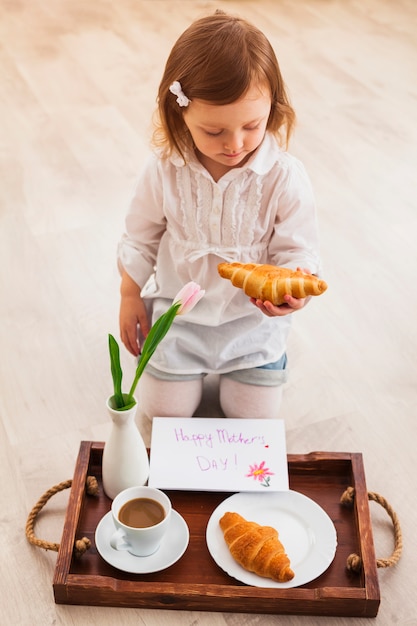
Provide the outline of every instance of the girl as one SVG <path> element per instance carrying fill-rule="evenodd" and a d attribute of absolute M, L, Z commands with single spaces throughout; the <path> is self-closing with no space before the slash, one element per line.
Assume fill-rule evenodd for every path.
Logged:
<path fill-rule="evenodd" d="M 176 319 L 170 331 L 158 348 L 140 381 L 139 405 L 146 416 L 192 416 L 201 401 L 204 377 L 211 372 L 219 374 L 219 400 L 226 417 L 275 418 L 278 414 L 283 384 L 286 379 L 286 344 L 292 313 L 304 307 L 305 302 L 286 295 L 286 304 L 279 306 L 251 299 L 218 275 L 217 266 L 222 261 L 266 263 L 317 273 L 319 269 L 318 240 L 314 200 L 309 180 L 301 163 L 285 151 L 294 124 L 295 114 L 289 102 L 276 57 L 268 40 L 257 28 L 242 19 L 217 11 L 214 15 L 197 20 L 179 37 L 168 58 L 158 93 L 158 119 L 154 135 L 155 153 L 150 156 L 144 168 L 126 219 L 126 231 L 119 245 L 119 267 L 122 275 L 120 318 L 121 339 L 132 355 L 139 356 L 138 328 L 145 337 L 152 321 L 165 311 L 180 288 L 190 280 L 198 282 L 207 294 L 186 317 Z"/>

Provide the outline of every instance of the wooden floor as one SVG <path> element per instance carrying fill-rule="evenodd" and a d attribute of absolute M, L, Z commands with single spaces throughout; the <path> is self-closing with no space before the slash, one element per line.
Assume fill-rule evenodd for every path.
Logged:
<path fill-rule="evenodd" d="M 114 255 L 135 178 L 147 152 L 151 115 L 165 58 L 177 36 L 195 18 L 220 8 L 245 16 L 266 32 L 276 49 L 299 118 L 291 151 L 304 160 L 315 187 L 320 216 L 324 272 L 329 291 L 296 316 L 289 347 L 291 374 L 281 411 L 286 423 L 288 452 L 301 453 L 318 450 L 363 452 L 368 488 L 385 496 L 400 516 L 404 538 L 404 555 L 396 567 L 379 571 L 382 600 L 376 625 L 417 625 L 415 595 L 417 514 L 415 485 L 417 434 L 417 204 L 416 200 L 417 130 L 417 3 L 413 0 L 180 0 L 0 0 L 0 352 L 1 559 L 2 625 L 55 625 L 232 626 L 328 624 L 363 624 L 370 620 L 355 618 L 311 618 L 65 606 L 55 605 L 51 586 L 57 555 L 28 545 L 24 533 L 25 518 L 40 495 L 52 485 L 72 477 L 80 440 L 106 440 L 110 426 L 104 403 L 111 390 L 106 333 L 118 333 L 118 278 Z M 36 527 L 38 536 L 59 543 L 68 493 L 55 496 Z M 389 517 L 376 505 L 371 505 L 377 557 L 390 556 L 393 539 Z M 123 361 L 127 379 L 134 365 L 124 351 Z M 208 396 L 206 410 L 216 412 L 215 400 Z"/>

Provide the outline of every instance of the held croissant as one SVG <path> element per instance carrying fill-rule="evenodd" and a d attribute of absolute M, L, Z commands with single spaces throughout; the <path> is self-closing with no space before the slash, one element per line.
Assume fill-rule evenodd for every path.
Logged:
<path fill-rule="evenodd" d="M 236 512 L 226 512 L 219 521 L 225 540 L 234 559 L 245 569 L 263 577 L 270 578 L 278 582 L 288 582 L 295 576 L 290 567 L 290 561 L 281 542 L 278 538 L 278 533 L 274 528 L 267 526 L 262 526 L 254 522 L 247 521 Z"/>
<path fill-rule="evenodd" d="M 327 288 L 327 283 L 313 275 L 304 273 L 300 270 L 295 271 L 291 269 L 264 264 L 256 264 L 252 263 L 244 264 L 236 263 L 220 263 L 217 268 L 221 277 L 231 280 L 233 285 L 242 289 L 247 296 L 265 301 L 269 301 L 276 305 L 284 303 L 284 295 L 289 294 L 296 298 L 304 298 L 311 295 L 321 295 Z"/>

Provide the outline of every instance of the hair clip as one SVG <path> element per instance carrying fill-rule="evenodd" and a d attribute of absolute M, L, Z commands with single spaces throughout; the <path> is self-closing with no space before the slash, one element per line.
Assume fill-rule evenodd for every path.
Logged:
<path fill-rule="evenodd" d="M 169 88 L 169 91 L 173 94 L 177 96 L 176 100 L 179 106 L 182 107 L 187 107 L 191 101 L 189 99 L 184 93 L 182 89 L 181 83 L 178 81 L 174 81 Z"/>

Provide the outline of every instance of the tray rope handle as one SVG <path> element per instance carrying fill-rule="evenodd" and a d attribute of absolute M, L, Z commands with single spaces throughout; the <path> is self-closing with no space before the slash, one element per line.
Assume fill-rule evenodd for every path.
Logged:
<path fill-rule="evenodd" d="M 34 531 L 34 527 L 37 516 L 52 496 L 72 486 L 72 480 L 66 480 L 48 489 L 41 497 L 32 509 L 27 519 L 25 530 L 26 537 L 31 544 L 48 550 L 52 550 L 58 552 L 60 544 L 42 540 L 36 537 Z M 79 558 L 91 547 L 91 542 L 88 538 L 84 537 L 75 541 L 74 548 L 74 557 Z M 99 490 L 97 479 L 93 476 L 87 476 L 85 486 L 87 495 L 97 495 Z"/>
<path fill-rule="evenodd" d="M 373 492 L 368 492 L 368 500 L 377 502 L 385 509 L 393 522 L 394 536 L 394 549 L 390 557 L 386 558 L 377 559 L 376 563 L 378 568 L 386 568 L 395 565 L 400 559 L 403 547 L 402 533 L 398 517 L 396 513 L 386 499 L 377 493 Z M 362 568 L 362 560 L 360 556 L 353 553 L 347 557 L 347 569 L 356 573 L 360 572 Z M 343 506 L 352 507 L 354 502 L 355 490 L 353 487 L 348 487 L 341 497 L 340 502 Z"/>

